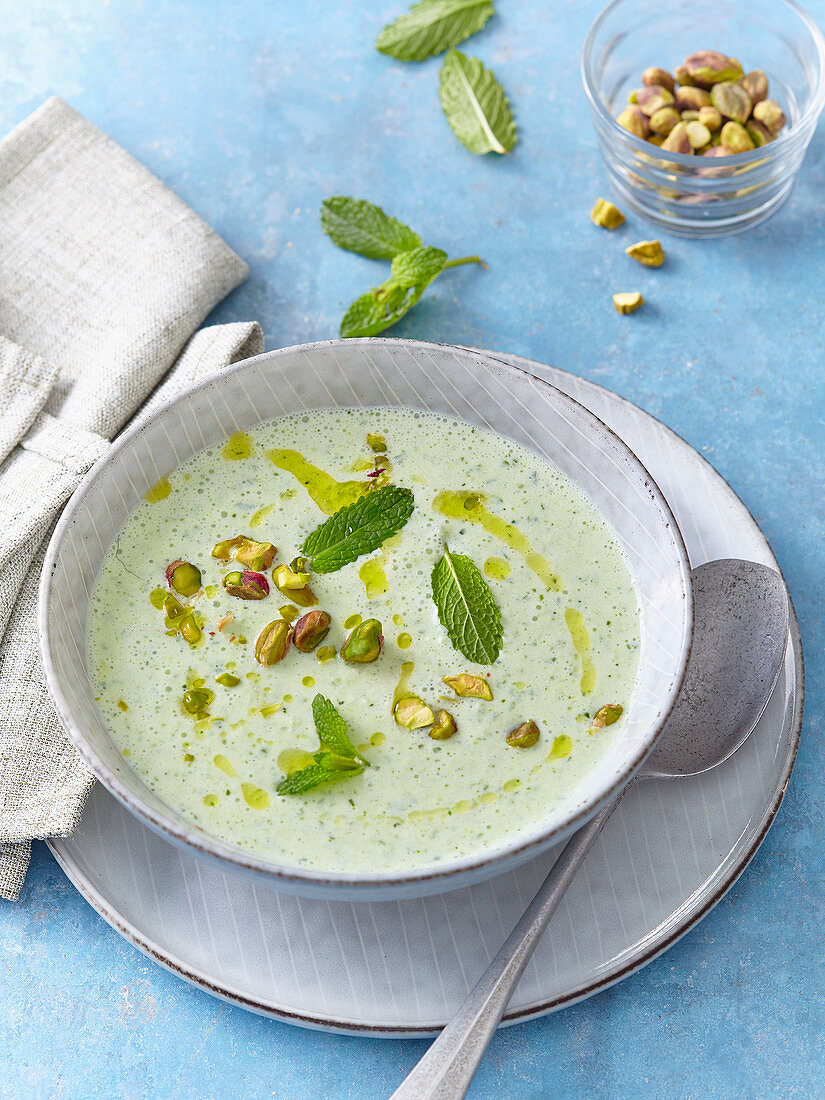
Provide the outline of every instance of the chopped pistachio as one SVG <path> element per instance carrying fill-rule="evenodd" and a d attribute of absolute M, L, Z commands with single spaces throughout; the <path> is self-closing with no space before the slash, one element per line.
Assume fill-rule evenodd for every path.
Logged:
<path fill-rule="evenodd" d="M 625 221 L 625 217 L 617 207 L 611 202 L 607 200 L 598 198 L 591 212 L 591 219 L 595 225 L 609 229 L 613 229 L 622 225 Z"/>
<path fill-rule="evenodd" d="M 536 723 L 532 720 L 528 720 L 507 734 L 506 739 L 508 746 L 520 748 L 528 748 L 534 746 L 540 738 L 540 730 Z"/>
<path fill-rule="evenodd" d="M 240 678 L 229 672 L 225 672 L 216 677 L 216 682 L 225 687 L 233 687 L 240 683 Z"/>
<path fill-rule="evenodd" d="M 340 655 L 347 663 L 371 663 L 379 658 L 384 642 L 381 621 L 371 618 L 362 622 L 354 628 L 341 647 Z"/>
<path fill-rule="evenodd" d="M 623 713 L 623 707 L 619 704 L 607 704 L 598 709 L 588 729 L 588 733 L 593 733 L 600 729 L 613 724 L 620 718 Z"/>
<path fill-rule="evenodd" d="M 621 314 L 631 314 L 640 308 L 643 303 L 643 295 L 639 292 L 621 292 L 613 295 L 613 300 L 614 308 Z"/>
<path fill-rule="evenodd" d="M 239 563 L 256 572 L 268 569 L 271 566 L 278 549 L 270 542 L 258 542 L 244 537 L 235 552 L 235 558 Z"/>
<path fill-rule="evenodd" d="M 387 445 L 385 437 L 381 434 L 377 433 L 368 433 L 366 438 L 368 446 L 376 453 L 385 453 L 387 450 Z"/>
<path fill-rule="evenodd" d="M 442 709 L 438 709 L 435 713 L 433 725 L 429 732 L 430 739 L 439 740 L 446 740 L 452 737 L 457 731 L 457 725 L 455 719 L 450 713 Z"/>
<path fill-rule="evenodd" d="M 209 705 L 214 699 L 214 693 L 207 689 L 192 689 L 185 692 L 183 696 L 183 705 L 185 710 L 191 714 L 201 714 Z"/>
<path fill-rule="evenodd" d="M 393 708 L 393 717 L 398 725 L 410 730 L 422 728 L 432 725 L 435 719 L 434 711 L 416 695 L 403 696 L 396 702 Z"/>
<path fill-rule="evenodd" d="M 167 597 L 167 593 L 164 589 L 157 587 L 151 591 L 149 598 L 151 604 L 156 610 L 160 610 L 164 609 L 165 601 Z"/>
<path fill-rule="evenodd" d="M 244 539 L 244 537 L 240 535 L 231 539 L 225 540 L 216 544 L 212 549 L 211 556 L 223 561 L 229 561 L 232 557 L 235 550 L 240 546 Z"/>
<path fill-rule="evenodd" d="M 262 573 L 245 570 L 244 572 L 236 571 L 228 573 L 223 579 L 223 585 L 229 595 L 245 600 L 260 600 L 266 598 L 270 591 L 268 581 Z"/>
<path fill-rule="evenodd" d="M 645 266 L 654 267 L 662 266 L 665 256 L 659 239 L 650 241 L 641 241 L 625 249 L 626 254 Z"/>
<path fill-rule="evenodd" d="M 255 643 L 255 659 L 261 664 L 268 667 L 277 663 L 285 657 L 291 643 L 292 635 L 292 628 L 283 618 L 277 618 L 264 627 Z"/>
<path fill-rule="evenodd" d="M 489 701 L 493 700 L 493 694 L 488 680 L 484 677 L 472 675 L 468 673 L 462 673 L 457 675 L 441 677 L 444 682 L 460 697 L 469 697 L 478 698 Z"/>
<path fill-rule="evenodd" d="M 320 610 L 314 610 L 308 612 L 298 619 L 294 627 L 293 644 L 300 652 L 307 653 L 312 652 L 328 634 L 331 624 L 331 617 L 327 612 Z"/>
<path fill-rule="evenodd" d="M 272 574 L 274 583 L 280 592 L 288 597 L 296 604 L 303 607 L 311 606 L 317 603 L 317 599 L 308 584 L 311 575 L 306 572 L 296 572 L 289 565 L 283 564 L 276 567 Z"/>
<path fill-rule="evenodd" d="M 316 657 L 320 663 L 325 663 L 332 659 L 334 659 L 336 655 L 336 650 L 334 646 L 328 645 L 326 646 L 320 646 L 316 652 Z"/>
<path fill-rule="evenodd" d="M 166 570 L 167 584 L 181 595 L 188 597 L 196 594 L 201 588 L 201 572 L 197 567 L 188 562 L 178 559 L 170 564 Z"/>

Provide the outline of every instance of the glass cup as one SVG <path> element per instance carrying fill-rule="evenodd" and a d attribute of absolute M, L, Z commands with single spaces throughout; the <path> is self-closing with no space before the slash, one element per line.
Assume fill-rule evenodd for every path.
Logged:
<path fill-rule="evenodd" d="M 667 4 L 645 0 L 613 0 L 597 17 L 586 36 L 581 63 L 582 77 L 608 176 L 621 201 L 662 228 L 681 237 L 715 237 L 740 232 L 765 220 L 780 207 L 788 196 L 825 102 L 825 38 L 810 16 L 792 0 L 692 0 Z M 788 121 L 776 140 L 764 146 L 738 155 L 708 158 L 665 151 L 625 130 L 615 120 L 647 67 L 658 66 L 672 72 L 689 54 L 701 49 L 715 49 L 739 59 L 746 71 L 762 69 L 769 79 L 769 96 L 781 104 Z"/>

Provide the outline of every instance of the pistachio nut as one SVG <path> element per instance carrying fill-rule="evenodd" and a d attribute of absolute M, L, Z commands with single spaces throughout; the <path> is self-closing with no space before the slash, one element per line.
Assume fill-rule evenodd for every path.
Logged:
<path fill-rule="evenodd" d="M 764 124 L 753 118 L 746 122 L 745 127 L 755 147 L 761 147 L 775 140 L 777 135 L 768 129 Z"/>
<path fill-rule="evenodd" d="M 196 594 L 201 588 L 201 572 L 197 567 L 188 562 L 178 559 L 170 564 L 166 570 L 166 579 L 168 585 L 181 595 L 188 597 Z"/>
<path fill-rule="evenodd" d="M 712 134 L 721 129 L 722 123 L 722 118 L 720 113 L 713 105 L 700 108 L 698 114 L 698 121 L 705 125 Z"/>
<path fill-rule="evenodd" d="M 254 651 L 256 661 L 264 666 L 269 667 L 273 666 L 285 657 L 291 643 L 293 630 L 290 625 L 283 618 L 278 618 L 265 626 L 256 640 Z"/>
<path fill-rule="evenodd" d="M 709 146 L 711 139 L 711 132 L 701 121 L 688 121 L 686 127 L 689 141 L 693 150 L 699 150 Z"/>
<path fill-rule="evenodd" d="M 754 106 L 753 111 L 753 117 L 758 121 L 765 125 L 769 130 L 776 134 L 786 125 L 786 116 L 777 102 L 772 99 L 765 99 Z"/>
<path fill-rule="evenodd" d="M 692 86 L 680 87 L 675 90 L 675 106 L 679 111 L 688 110 L 699 110 L 704 106 L 709 106 L 711 102 L 710 94 L 706 90 Z"/>
<path fill-rule="evenodd" d="M 540 730 L 536 723 L 532 720 L 528 720 L 508 733 L 506 737 L 507 744 L 512 747 L 523 748 L 528 748 L 534 746 L 540 738 Z"/>
<path fill-rule="evenodd" d="M 633 313 L 641 307 L 643 303 L 643 295 L 639 292 L 621 292 L 613 295 L 613 300 L 614 308 L 621 314 L 629 314 Z"/>
<path fill-rule="evenodd" d="M 619 704 L 607 704 L 598 709 L 587 731 L 591 733 L 600 729 L 613 724 L 620 718 L 623 713 L 623 707 Z"/>
<path fill-rule="evenodd" d="M 648 87 L 653 86 L 660 86 L 673 93 L 675 84 L 674 78 L 668 71 L 658 67 L 650 67 L 643 72 L 642 77 L 642 84 Z"/>
<path fill-rule="evenodd" d="M 716 84 L 711 90 L 711 103 L 719 111 L 721 115 L 735 122 L 744 123 L 750 116 L 753 106 L 750 96 L 742 85 L 734 82 Z"/>
<path fill-rule="evenodd" d="M 204 711 L 209 704 L 214 700 L 214 693 L 207 689 L 190 689 L 183 694 L 183 706 L 187 713 L 194 714 L 198 714 Z"/>
<path fill-rule="evenodd" d="M 670 132 L 666 137 L 661 147 L 664 150 L 688 155 L 692 154 L 693 148 L 691 144 L 687 129 L 687 123 L 680 121 Z"/>
<path fill-rule="evenodd" d="M 658 267 L 662 265 L 665 258 L 661 243 L 657 240 L 641 241 L 625 249 L 626 254 L 645 266 L 654 267 Z"/>
<path fill-rule="evenodd" d="M 235 559 L 241 564 L 254 571 L 266 570 L 271 566 L 277 551 L 276 547 L 268 542 L 257 542 L 248 538 L 243 538 L 241 543 L 235 551 Z"/>
<path fill-rule="evenodd" d="M 722 127 L 721 134 L 721 138 L 722 144 L 731 150 L 731 153 L 736 154 L 748 151 L 755 147 L 752 140 L 744 126 L 737 122 L 733 121 L 729 121 Z"/>
<path fill-rule="evenodd" d="M 677 125 L 680 120 L 679 112 L 672 106 L 667 106 L 655 112 L 649 119 L 649 126 L 650 130 L 654 135 L 665 136 Z"/>
<path fill-rule="evenodd" d="M 396 723 L 406 729 L 413 730 L 426 727 L 432 725 L 435 719 L 434 711 L 419 697 L 414 695 L 407 695 L 396 701 L 393 707 L 393 716 Z"/>
<path fill-rule="evenodd" d="M 191 645 L 197 644 L 202 638 L 202 631 L 195 618 L 194 613 L 191 609 L 187 609 L 179 628 L 180 633 L 184 640 Z"/>
<path fill-rule="evenodd" d="M 685 110 L 681 112 L 680 117 L 682 122 L 698 121 L 699 117 L 699 110 Z"/>
<path fill-rule="evenodd" d="M 216 558 L 223 561 L 229 561 L 232 557 L 235 551 L 241 544 L 244 540 L 244 536 L 239 535 L 231 539 L 225 540 L 218 543 L 214 546 L 211 552 L 212 557 Z"/>
<path fill-rule="evenodd" d="M 767 98 L 768 92 L 768 82 L 766 74 L 760 70 L 753 70 L 741 78 L 740 82 L 750 96 L 754 105 Z"/>
<path fill-rule="evenodd" d="M 655 146 L 661 147 L 667 135 L 657 134 L 652 134 L 648 137 L 647 141 Z"/>
<path fill-rule="evenodd" d="M 674 77 L 677 84 L 683 87 L 693 86 L 693 81 L 685 65 L 679 65 L 674 70 Z"/>
<path fill-rule="evenodd" d="M 222 584 L 229 595 L 246 600 L 260 600 L 268 596 L 270 590 L 268 581 L 262 573 L 251 571 L 234 571 L 225 575 Z"/>
<path fill-rule="evenodd" d="M 371 663 L 379 658 L 384 642 L 381 621 L 371 618 L 364 621 L 354 628 L 341 647 L 340 652 L 342 659 L 349 663 Z"/>
<path fill-rule="evenodd" d="M 317 599 L 307 583 L 310 578 L 310 574 L 305 572 L 297 572 L 289 565 L 283 564 L 276 567 L 272 575 L 273 581 L 280 592 L 286 596 L 294 603 L 303 607 L 311 606 L 317 603 Z"/>
<path fill-rule="evenodd" d="M 636 105 L 645 115 L 649 117 L 662 108 L 674 104 L 674 96 L 667 88 L 657 85 L 643 87 L 632 92 L 629 97 L 629 102 Z"/>
<path fill-rule="evenodd" d="M 320 610 L 314 610 L 308 612 L 299 618 L 294 625 L 293 644 L 300 652 L 307 653 L 312 652 L 328 634 L 331 626 L 331 617 L 327 612 Z"/>
<path fill-rule="evenodd" d="M 624 109 L 618 116 L 616 120 L 618 124 L 639 138 L 643 139 L 646 138 L 649 132 L 649 126 L 647 117 L 638 107 L 630 106 Z"/>
<path fill-rule="evenodd" d="M 368 433 L 366 438 L 368 446 L 376 453 L 385 453 L 387 449 L 387 445 L 385 437 L 381 434 L 377 433 Z"/>
<path fill-rule="evenodd" d="M 591 220 L 597 225 L 609 229 L 617 228 L 623 224 L 625 220 L 624 216 L 615 205 L 607 200 L 599 198 L 596 202 L 591 212 Z"/>
<path fill-rule="evenodd" d="M 457 725 L 454 717 L 446 710 L 440 709 L 435 712 L 434 722 L 429 732 L 430 739 L 439 740 L 446 740 L 452 737 L 457 731 Z"/>
<path fill-rule="evenodd" d="M 744 75 L 744 71 L 740 63 L 736 60 L 716 51 L 708 50 L 701 50 L 695 52 L 685 59 L 684 65 L 692 82 L 700 87 L 709 88 L 718 83 L 732 81 L 738 81 Z"/>
<path fill-rule="evenodd" d="M 484 677 L 472 675 L 468 673 L 462 673 L 457 675 L 442 677 L 443 682 L 449 686 L 458 697 L 467 697 L 478 698 L 488 701 L 493 700 L 493 694 L 488 680 Z"/>
<path fill-rule="evenodd" d="M 724 157 L 733 155 L 733 151 L 724 144 L 721 143 L 713 146 L 703 151 L 702 156 L 705 157 Z"/>

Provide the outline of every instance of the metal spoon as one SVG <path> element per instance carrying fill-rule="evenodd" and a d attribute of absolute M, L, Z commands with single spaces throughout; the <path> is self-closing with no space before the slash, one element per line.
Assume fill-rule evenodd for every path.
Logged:
<path fill-rule="evenodd" d="M 693 644 L 683 685 L 671 715 L 651 755 L 631 783 L 568 841 L 530 905 L 461 1007 L 390 1100 L 459 1100 L 463 1099 L 526 964 L 593 843 L 624 794 L 635 781 L 650 778 L 682 778 L 706 772 L 727 760 L 749 736 L 772 694 L 784 660 L 788 631 L 788 597 L 780 574 L 760 564 L 733 559 L 713 560 L 691 572 L 695 605 Z"/>

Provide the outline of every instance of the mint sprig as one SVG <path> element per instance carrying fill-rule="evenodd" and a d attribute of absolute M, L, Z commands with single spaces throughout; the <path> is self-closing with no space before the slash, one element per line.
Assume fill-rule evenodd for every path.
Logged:
<path fill-rule="evenodd" d="M 344 196 L 333 196 L 323 201 L 320 214 L 322 228 L 338 246 L 374 259 L 392 260 L 397 254 L 417 248 L 421 245 L 421 237 L 405 224 L 388 215 L 378 206 L 366 200 L 359 200 Z"/>
<path fill-rule="evenodd" d="M 495 153 L 503 155 L 511 151 L 517 140 L 516 127 L 508 99 L 496 78 L 477 58 L 469 58 L 455 49 L 449 49 L 440 74 L 440 100 L 447 120 L 455 135 L 470 152 L 477 154 Z"/>
<path fill-rule="evenodd" d="M 331 702 L 321 694 L 316 694 L 312 704 L 313 717 L 321 748 L 313 755 L 314 763 L 284 778 L 276 789 L 277 795 L 300 794 L 320 786 L 354 777 L 362 773 L 369 763 L 357 753 L 348 736 L 346 723 Z"/>
<path fill-rule="evenodd" d="M 493 664 L 499 655 L 503 638 L 501 614 L 490 589 L 476 566 L 468 556 L 453 553 L 445 546 L 444 555 L 434 567 L 431 578 L 433 599 L 441 622 L 455 648 L 471 661 L 481 664 Z"/>
<path fill-rule="evenodd" d="M 413 492 L 407 488 L 391 485 L 376 489 L 355 502 L 340 509 L 327 519 L 306 538 L 302 548 L 303 554 L 310 558 L 313 573 L 335 572 L 363 555 L 378 549 L 383 542 L 405 525 L 414 509 Z"/>
<path fill-rule="evenodd" d="M 423 60 L 455 45 L 481 30 L 495 11 L 490 0 L 421 0 L 408 12 L 399 17 L 381 31 L 376 42 L 376 48 L 381 52 L 401 60 Z"/>

